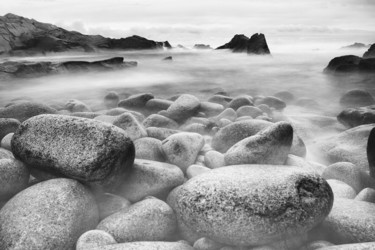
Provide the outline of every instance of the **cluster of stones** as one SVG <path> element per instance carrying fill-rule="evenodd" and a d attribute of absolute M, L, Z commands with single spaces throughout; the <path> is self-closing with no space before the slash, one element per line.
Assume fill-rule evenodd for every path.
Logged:
<path fill-rule="evenodd" d="M 120 101 L 118 93 L 112 92 L 105 96 L 102 109 L 95 110 L 80 100 L 70 100 L 64 105 L 49 105 L 18 99 L 0 109 L 0 202 L 0 249 L 91 249 L 132 250 L 206 249 L 220 250 L 243 249 L 339 249 L 364 249 L 374 247 L 375 209 L 375 184 L 370 155 L 367 164 L 361 164 L 366 155 L 351 154 L 360 159 L 358 163 L 341 158 L 328 167 L 306 160 L 305 134 L 301 133 L 296 118 L 287 120 L 282 111 L 294 96 L 288 92 L 281 92 L 271 96 L 256 96 L 244 95 L 232 97 L 223 92 L 212 95 L 205 102 L 190 94 L 184 94 L 167 99 L 159 99 L 148 93 L 136 94 Z M 368 141 L 369 155 L 375 142 L 375 131 Z M 370 131 L 361 132 L 365 150 Z M 329 118 L 314 117 L 322 124 L 332 124 Z M 336 137 L 337 146 L 344 146 Z"/>

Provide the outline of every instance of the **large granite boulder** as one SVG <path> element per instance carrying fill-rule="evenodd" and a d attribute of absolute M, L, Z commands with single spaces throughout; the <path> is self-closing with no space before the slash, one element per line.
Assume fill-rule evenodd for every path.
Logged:
<path fill-rule="evenodd" d="M 344 110 L 337 116 L 337 120 L 345 126 L 349 128 L 350 128 L 362 125 L 367 124 L 375 123 L 375 105 L 371 105 L 371 106 L 360 107 L 356 108 L 348 108 Z"/>
<path fill-rule="evenodd" d="M 233 51 L 234 52 L 246 52 L 249 54 L 259 54 L 257 55 L 266 54 L 270 54 L 270 51 L 267 44 L 264 34 L 260 33 L 256 33 L 249 38 L 243 34 L 239 35 L 235 35 L 230 42 L 217 48 L 218 49 L 229 49 Z"/>
<path fill-rule="evenodd" d="M 64 177 L 75 179 L 96 187 L 100 187 L 109 190 L 116 188 L 124 179 L 129 169 L 132 167 L 135 155 L 133 142 L 129 139 L 123 130 L 112 125 L 98 121 L 90 119 L 59 115 L 40 115 L 29 119 L 21 124 L 19 128 L 15 133 L 12 140 L 12 151 L 16 158 L 22 161 L 31 169 L 31 173 L 38 178 L 45 179 L 45 173 L 49 176 Z"/>
<path fill-rule="evenodd" d="M 295 237 L 304 234 L 323 221 L 330 211 L 333 203 L 333 196 L 332 191 L 326 181 L 317 174 L 302 169 L 298 167 L 271 165 L 237 165 L 215 169 L 196 176 L 172 191 L 167 200 L 176 213 L 178 222 L 202 237 L 206 237 L 223 244 L 240 246 L 263 245 L 291 237 Z"/>
<path fill-rule="evenodd" d="M 21 103 L 17 103 L 13 105 L 9 106 L 5 108 L 0 108 L 0 118 L 13 118 L 18 120 L 22 122 L 34 116 L 40 115 L 43 114 L 54 114 L 58 111 L 54 109 L 45 104 L 33 102 L 23 102 Z"/>
<path fill-rule="evenodd" d="M 55 249 L 73 249 L 79 236 L 89 230 L 94 229 L 99 220 L 98 210 L 95 199 L 91 192 L 84 186 L 75 180 L 61 178 L 47 181 L 36 184 L 20 192 L 4 205 L 0 212 L 0 249 L 38 249 L 42 250 Z"/>
<path fill-rule="evenodd" d="M 367 91 L 362 89 L 354 89 L 347 91 L 340 99 L 340 105 L 341 105 L 347 108 L 351 108 L 358 107 L 367 106 L 375 104 L 375 100 L 371 94 Z"/>

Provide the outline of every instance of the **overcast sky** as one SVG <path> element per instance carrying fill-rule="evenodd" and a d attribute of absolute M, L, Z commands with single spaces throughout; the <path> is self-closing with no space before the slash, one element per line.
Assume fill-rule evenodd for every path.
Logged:
<path fill-rule="evenodd" d="M 317 44 L 327 42 L 345 45 L 346 44 L 356 42 L 375 43 L 375 0 L 186 0 L 52 0 L 0 0 L 0 16 L 10 12 L 44 22 L 52 23 L 70 30 L 75 30 L 88 34 L 100 34 L 106 36 L 118 38 L 136 34 L 155 40 L 169 40 L 173 45 L 182 44 L 189 46 L 196 43 L 205 43 L 217 46 L 229 41 L 234 34 L 245 34 L 249 36 L 254 33 L 259 32 L 265 33 L 269 44 L 275 46 L 292 43 Z"/>

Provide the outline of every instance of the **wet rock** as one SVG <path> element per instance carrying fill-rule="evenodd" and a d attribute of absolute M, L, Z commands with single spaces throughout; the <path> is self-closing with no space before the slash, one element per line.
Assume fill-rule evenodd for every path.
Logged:
<path fill-rule="evenodd" d="M 264 34 L 260 33 L 255 33 L 249 38 L 246 36 L 242 34 L 238 35 L 238 34 L 234 36 L 230 42 L 217 48 L 218 49 L 229 49 L 233 51 L 234 52 L 246 52 L 249 54 L 258 54 L 256 55 L 270 54 L 270 51 L 267 44 Z"/>
<path fill-rule="evenodd" d="M 147 109 L 148 110 L 154 112 L 158 112 L 162 110 L 166 110 L 170 107 L 173 102 L 173 101 L 163 99 L 159 99 L 153 98 L 155 99 L 151 99 L 148 101 L 147 102 L 145 106 Z"/>
<path fill-rule="evenodd" d="M 65 105 L 65 107 L 68 111 L 73 112 L 90 112 L 92 111 L 89 106 L 88 106 L 84 103 L 83 102 L 78 100 L 72 99 L 73 100 L 69 100 Z"/>
<path fill-rule="evenodd" d="M 375 101 L 371 94 L 368 91 L 359 89 L 354 89 L 346 92 L 340 99 L 340 104 L 345 107 L 348 108 L 360 107 L 365 106 L 369 106 L 375 104 Z"/>
<path fill-rule="evenodd" d="M 256 101 L 255 104 L 258 105 L 265 104 L 272 108 L 275 108 L 277 110 L 282 110 L 286 107 L 286 103 L 279 99 L 279 98 L 271 96 L 267 96 L 269 97 L 265 97 Z"/>
<path fill-rule="evenodd" d="M 3 138 L 3 137 L 10 133 L 14 133 L 17 129 L 19 127 L 20 123 L 18 120 L 10 118 L 0 118 L 0 142 Z"/>
<path fill-rule="evenodd" d="M 219 114 L 220 113 L 224 110 L 224 106 L 220 104 L 212 102 L 201 102 L 200 107 L 198 111 L 201 112 L 205 113 L 208 117 L 214 116 Z"/>
<path fill-rule="evenodd" d="M 21 162 L 15 159 L 0 158 L 0 200 L 6 200 L 10 198 L 14 195 L 26 188 L 27 188 L 29 180 L 30 173 L 26 166 Z"/>
<path fill-rule="evenodd" d="M 73 249 L 79 236 L 85 232 L 94 228 L 99 221 L 98 211 L 95 199 L 89 190 L 78 182 L 74 180 L 61 178 L 47 181 L 36 184 L 22 191 L 12 198 L 0 211 L 0 249 Z"/>
<path fill-rule="evenodd" d="M 165 156 L 168 162 L 172 164 L 176 165 L 181 168 L 184 173 L 188 167 L 194 163 L 197 157 L 199 152 L 204 145 L 205 144 L 204 139 L 202 135 L 195 133 L 183 132 L 181 133 L 174 134 L 165 139 L 162 143 L 162 148 Z"/>
<path fill-rule="evenodd" d="M 171 106 L 167 109 L 167 116 L 175 121 L 180 123 L 192 116 L 198 111 L 200 106 L 200 102 L 199 99 L 192 95 L 187 94 L 183 94 L 175 100 Z"/>
<path fill-rule="evenodd" d="M 210 151 L 209 151 L 205 154 L 204 159 L 205 164 L 208 168 L 213 169 L 222 167 L 225 165 L 225 161 L 224 156 L 223 154 L 217 151 L 212 150 Z"/>
<path fill-rule="evenodd" d="M 249 116 L 253 118 L 255 118 L 259 116 L 263 115 L 263 111 L 260 109 L 256 107 L 252 106 L 241 106 L 236 112 L 238 117 Z"/>
<path fill-rule="evenodd" d="M 124 131 L 125 131 L 126 136 L 130 138 L 131 140 L 135 140 L 147 136 L 147 132 L 145 128 L 143 126 L 132 114 L 127 112 L 120 115 L 116 117 L 115 118 L 112 123 L 115 126 L 120 128 Z"/>
<path fill-rule="evenodd" d="M 155 138 L 159 140 L 163 140 L 172 135 L 178 133 L 182 131 L 172 129 L 164 128 L 153 127 L 149 127 L 147 128 L 146 129 L 147 133 L 149 137 Z"/>
<path fill-rule="evenodd" d="M 375 226 L 375 204 L 356 200 L 339 198 L 335 198 L 334 204 L 331 212 L 323 223 L 324 228 L 329 232 L 327 235 L 332 241 L 340 244 L 366 242 L 375 241 L 375 235 L 373 234 Z"/>
<path fill-rule="evenodd" d="M 104 104 L 107 109 L 117 108 L 119 101 L 119 96 L 116 92 L 112 91 L 108 93 L 104 96 Z"/>
<path fill-rule="evenodd" d="M 210 168 L 205 167 L 205 166 L 194 164 L 190 166 L 189 166 L 186 171 L 186 175 L 188 179 L 190 179 L 196 176 L 204 173 L 211 170 L 210 169 Z"/>
<path fill-rule="evenodd" d="M 369 167 L 370 176 L 373 178 L 375 178 L 375 129 L 373 128 L 372 128 L 368 137 L 366 151 Z M 360 127 L 362 127 L 361 125 Z"/>
<path fill-rule="evenodd" d="M 122 181 L 128 170 L 132 166 L 134 158 L 134 146 L 132 142 L 126 135 L 123 130 L 111 125 L 94 120 L 58 115 L 41 115 L 29 119 L 23 123 L 21 125 L 14 135 L 12 141 L 12 151 L 16 158 L 21 160 L 30 167 L 32 171 L 44 172 L 57 177 L 64 176 L 79 180 L 90 185 L 104 188 L 110 190 L 117 187 Z"/>
<path fill-rule="evenodd" d="M 1 147 L 3 148 L 11 151 L 11 140 L 13 136 L 14 133 L 10 133 L 6 135 L 6 137 L 5 135 L 1 141 Z"/>
<path fill-rule="evenodd" d="M 357 194 L 355 190 L 350 186 L 344 182 L 338 180 L 332 179 L 327 180 L 327 181 L 331 188 L 333 192 L 335 198 L 342 198 L 353 199 L 355 198 Z"/>
<path fill-rule="evenodd" d="M 332 59 L 324 70 L 325 73 L 343 73 L 354 72 L 358 71 L 358 64 L 360 63 L 361 59 L 360 57 L 352 55 L 345 55 L 347 56 L 334 57 L 336 58 Z"/>
<path fill-rule="evenodd" d="M 371 105 L 373 106 L 360 107 L 356 108 L 348 108 L 344 110 L 337 116 L 337 120 L 342 124 L 347 127 L 350 128 L 362 125 L 367 124 L 375 123 L 375 105 Z"/>
<path fill-rule="evenodd" d="M 131 242 L 119 244 L 110 245 L 104 246 L 98 248 L 90 249 L 93 250 L 178 250 L 194 250 L 194 248 L 187 244 L 183 242 L 177 242 L 155 241 L 140 241 L 138 242 Z"/>
<path fill-rule="evenodd" d="M 112 215 L 101 221 L 97 227 L 97 229 L 107 232 L 113 236 L 116 241 L 120 243 L 138 241 L 161 241 L 170 239 L 176 229 L 176 217 L 171 207 L 161 200 L 154 198 L 148 198 L 146 199 L 134 204 L 130 207 L 122 210 Z"/>
<path fill-rule="evenodd" d="M 42 114 L 54 114 L 58 111 L 46 105 L 40 103 L 32 102 L 24 102 L 22 103 L 18 103 L 5 108 L 0 109 L 0 118 L 13 118 L 18 120 L 22 122 L 30 118 L 31 117 L 36 116 Z"/>
<path fill-rule="evenodd" d="M 215 169 L 195 177 L 171 192 L 167 200 L 176 213 L 178 220 L 197 233 L 220 243 L 239 246 L 262 245 L 279 240 L 281 238 L 295 237 L 305 233 L 324 220 L 331 210 L 333 199 L 333 195 L 329 186 L 320 176 L 296 167 L 265 165 L 237 165 Z"/>
<path fill-rule="evenodd" d="M 219 243 L 218 243 L 209 239 L 210 238 L 203 237 L 205 238 L 201 238 L 196 241 L 193 246 L 195 248 L 193 249 L 202 250 L 215 250 L 219 249 L 224 245 Z"/>
<path fill-rule="evenodd" d="M 293 101 L 294 101 L 295 97 L 291 92 L 287 91 L 282 91 L 275 93 L 273 96 L 278 98 L 285 102 L 285 103 L 289 103 Z"/>
<path fill-rule="evenodd" d="M 176 129 L 180 126 L 175 121 L 167 117 L 157 114 L 153 114 L 149 116 L 143 121 L 144 128 L 145 127 L 162 127 L 172 129 Z"/>
<path fill-rule="evenodd" d="M 258 120 L 247 120 L 235 122 L 224 127 L 219 130 L 214 136 L 212 140 L 212 147 L 216 150 L 224 154 L 228 149 L 241 140 L 253 135 L 264 129 L 272 124 L 272 123 L 266 121 Z"/>
<path fill-rule="evenodd" d="M 373 203 L 375 203 L 375 189 L 371 188 L 365 188 L 359 192 L 355 198 L 355 200 L 368 202 Z"/>
<path fill-rule="evenodd" d="M 291 148 L 293 137 L 293 128 L 289 123 L 283 122 L 279 122 L 252 136 L 246 138 L 238 142 L 229 149 L 224 155 L 226 165 L 251 164 L 261 164 L 282 165 L 286 160 Z"/>
<path fill-rule="evenodd" d="M 92 249 L 96 247 L 103 247 L 107 245 L 116 244 L 118 244 L 117 243 L 113 237 L 108 233 L 104 231 L 100 230 L 90 230 L 81 235 L 78 240 L 76 246 L 76 250 L 87 250 Z"/>
<path fill-rule="evenodd" d="M 128 177 L 124 181 L 120 189 L 119 193 L 124 197 L 130 201 L 135 202 L 139 201 L 148 196 L 154 196 L 164 200 L 172 189 L 184 183 L 184 175 L 182 171 L 177 166 L 166 163 L 159 162 L 147 160 L 136 159 Z"/>
<path fill-rule="evenodd" d="M 149 160 L 164 162 L 165 158 L 163 154 L 162 146 L 162 142 L 159 140 L 154 138 L 148 137 L 143 137 L 145 138 L 141 138 L 134 141 L 135 149 L 135 158 Z"/>
<path fill-rule="evenodd" d="M 123 209 L 125 209 L 131 206 L 131 202 L 124 198 L 120 196 L 108 193 L 103 193 L 105 194 L 102 194 L 97 197 L 97 201 L 99 212 L 100 220 L 102 220 L 107 217 Z"/>
<path fill-rule="evenodd" d="M 253 104 L 251 100 L 246 96 L 237 96 L 239 97 L 235 97 L 229 104 L 229 108 L 233 108 L 231 109 L 236 110 L 243 106 L 253 106 Z"/>
<path fill-rule="evenodd" d="M 150 93 L 140 93 L 142 94 L 138 94 L 130 96 L 126 99 L 120 101 L 118 104 L 119 107 L 133 109 L 141 109 L 145 107 L 146 103 L 150 100 L 154 98 L 154 96 Z"/>

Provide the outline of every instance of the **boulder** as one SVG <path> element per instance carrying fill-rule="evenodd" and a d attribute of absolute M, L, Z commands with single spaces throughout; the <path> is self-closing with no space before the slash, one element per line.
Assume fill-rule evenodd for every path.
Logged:
<path fill-rule="evenodd" d="M 90 112 L 92 111 L 91 108 L 81 101 L 73 99 L 70 99 L 65 105 L 65 107 L 68 111 L 73 112 Z"/>
<path fill-rule="evenodd" d="M 100 230 L 90 230 L 81 235 L 78 240 L 76 246 L 76 250 L 87 250 L 92 249 L 98 247 L 103 247 L 107 245 L 116 244 L 118 244 L 117 243 L 113 237 L 108 233 L 104 231 Z"/>
<path fill-rule="evenodd" d="M 135 140 L 147 136 L 147 132 L 143 125 L 130 113 L 126 112 L 114 118 L 112 124 L 117 127 L 121 128 L 125 133 L 127 137 L 134 141 Z"/>
<path fill-rule="evenodd" d="M 153 99 L 148 100 L 145 106 L 146 107 L 148 111 L 157 112 L 161 111 L 162 110 L 167 110 L 173 102 L 173 101 L 163 99 L 159 99 L 153 98 Z"/>
<path fill-rule="evenodd" d="M 335 198 L 342 198 L 353 199 L 355 198 L 357 194 L 355 190 L 350 186 L 344 182 L 338 180 L 332 179 L 330 179 L 326 181 L 329 184 L 331 188 Z"/>
<path fill-rule="evenodd" d="M 234 52 L 246 52 L 249 54 L 255 54 L 259 55 L 266 54 L 270 54 L 270 51 L 267 44 L 264 34 L 260 33 L 256 33 L 251 36 L 251 38 L 249 38 L 242 34 L 240 35 L 235 35 L 230 42 L 217 48 L 218 49 L 229 49 L 233 51 Z"/>
<path fill-rule="evenodd" d="M 206 166 L 211 169 L 219 168 L 224 166 L 225 165 L 225 161 L 224 156 L 223 154 L 217 151 L 213 150 L 209 151 L 204 155 L 204 161 Z"/>
<path fill-rule="evenodd" d="M 10 198 L 14 195 L 26 188 L 27 188 L 29 181 L 30 173 L 26 166 L 21 162 L 15 159 L 0 158 L 0 200 L 6 200 Z"/>
<path fill-rule="evenodd" d="M 375 123 L 375 105 L 371 105 L 371 106 L 360 107 L 356 108 L 348 108 L 344 110 L 337 116 L 337 120 L 342 124 L 348 128 L 350 128 L 362 125 L 367 124 Z"/>
<path fill-rule="evenodd" d="M 374 58 L 375 56 L 375 44 L 372 44 L 368 50 L 364 53 L 363 58 Z"/>
<path fill-rule="evenodd" d="M 210 168 L 200 165 L 194 164 L 190 166 L 189 166 L 186 171 L 186 175 L 188 179 L 190 179 L 196 176 L 204 173 L 211 170 L 210 169 Z"/>
<path fill-rule="evenodd" d="M 153 114 L 149 116 L 143 121 L 144 128 L 145 127 L 162 127 L 172 129 L 177 129 L 179 126 L 176 121 L 173 120 L 167 117 L 157 114 Z"/>
<path fill-rule="evenodd" d="M 176 217 L 174 212 L 171 207 L 161 200 L 151 197 L 134 204 L 128 208 L 120 210 L 120 211 L 104 219 L 98 224 L 97 229 L 105 231 L 112 235 L 117 242 L 121 243 L 139 241 L 161 241 L 170 239 L 173 235 L 176 229 Z"/>
<path fill-rule="evenodd" d="M 164 200 L 172 189 L 184 183 L 184 175 L 179 167 L 170 164 L 147 160 L 136 159 L 128 177 L 124 181 L 119 191 L 119 194 L 132 202 L 137 202 L 148 196 L 154 196 Z"/>
<path fill-rule="evenodd" d="M 18 103 L 5 108 L 0 109 L 0 118 L 13 118 L 18 120 L 22 122 L 34 116 L 40 115 L 43 114 L 54 114 L 58 111 L 44 104 L 32 102 L 24 102 L 22 103 Z"/>
<path fill-rule="evenodd" d="M 20 123 L 18 120 L 11 118 L 0 118 L 0 142 L 3 138 L 3 137 L 10 133 L 14 133 L 17 129 L 19 127 Z"/>
<path fill-rule="evenodd" d="M 98 209 L 94 198 L 90 191 L 76 180 L 66 179 L 61 178 L 46 181 L 34 185 L 20 192 L 4 205 L 0 212 L 0 249 L 73 249 L 79 237 L 85 232 L 95 228 L 99 220 Z"/>
<path fill-rule="evenodd" d="M 93 120 L 60 115 L 40 115 L 29 119 L 21 124 L 19 128 L 15 133 L 12 140 L 12 151 L 16 158 L 20 160 L 30 167 L 31 171 L 35 170 L 39 172 L 44 172 L 57 177 L 65 176 L 71 178 L 81 181 L 90 185 L 103 188 L 109 191 L 116 188 L 122 181 L 133 164 L 134 158 L 134 145 L 123 130 L 108 124 Z"/>
<path fill-rule="evenodd" d="M 155 138 L 159 140 L 164 140 L 168 137 L 174 134 L 181 132 L 182 131 L 171 129 L 166 128 L 150 127 L 146 128 L 146 129 L 148 136 L 148 137 Z"/>
<path fill-rule="evenodd" d="M 233 108 L 231 109 L 236 110 L 243 106 L 253 106 L 253 104 L 249 97 L 245 96 L 239 96 L 237 97 L 236 97 L 232 100 L 229 103 L 229 108 Z"/>
<path fill-rule="evenodd" d="M 203 136 L 199 134 L 195 133 L 185 132 L 174 134 L 165 139 L 162 143 L 162 148 L 165 156 L 168 162 L 172 164 L 176 165 L 181 168 L 184 173 L 188 167 L 194 163 L 197 158 L 199 152 L 204 145 L 205 144 Z"/>
<path fill-rule="evenodd" d="M 332 59 L 324 70 L 325 73 L 348 73 L 358 71 L 358 65 L 361 60 L 361 58 L 357 56 L 351 55 L 345 55 L 347 56 L 334 57 L 336 58 Z"/>
<path fill-rule="evenodd" d="M 198 110 L 200 106 L 200 102 L 199 99 L 192 95 L 187 94 L 183 94 L 176 99 L 166 111 L 166 116 L 174 120 L 179 123 L 180 123 L 194 115 Z"/>
<path fill-rule="evenodd" d="M 120 101 L 118 104 L 119 107 L 133 109 L 141 109 L 145 107 L 146 103 L 150 100 L 154 98 L 154 96 L 150 93 L 140 93 L 142 94 L 137 94 L 130 96 L 126 99 Z"/>
<path fill-rule="evenodd" d="M 256 100 L 255 104 L 258 105 L 265 104 L 272 108 L 276 109 L 277 110 L 282 110 L 286 107 L 286 103 L 278 98 L 273 96 L 269 96 Z"/>
<path fill-rule="evenodd" d="M 282 165 L 286 160 L 291 148 L 293 137 L 293 127 L 288 123 L 284 122 L 280 122 L 270 126 L 264 130 L 252 136 L 246 138 L 238 142 L 227 151 L 224 156 L 226 165 L 253 164 L 261 164 Z"/>
<path fill-rule="evenodd" d="M 141 138 L 134 141 L 135 151 L 135 158 L 148 160 L 164 162 L 165 161 L 165 157 L 163 153 L 162 146 L 162 142 L 159 140 L 154 138 L 148 137 L 143 137 L 145 138 Z"/>
<path fill-rule="evenodd" d="M 323 221 L 330 211 L 333 203 L 333 195 L 328 183 L 318 175 L 296 167 L 269 165 L 237 165 L 215 169 L 197 176 L 191 179 L 171 192 L 167 200 L 176 213 L 180 225 L 184 225 L 198 234 L 223 244 L 241 246 L 262 245 L 304 234 Z"/>
<path fill-rule="evenodd" d="M 347 108 L 351 108 L 367 106 L 374 105 L 375 101 L 373 97 L 368 91 L 359 89 L 354 89 L 346 92 L 340 99 L 340 104 L 345 107 Z"/>
<path fill-rule="evenodd" d="M 107 217 L 123 209 L 125 209 L 131 206 L 131 202 L 124 198 L 120 196 L 108 193 L 104 193 L 97 196 L 97 201 L 99 212 L 100 220 L 102 220 Z"/>

